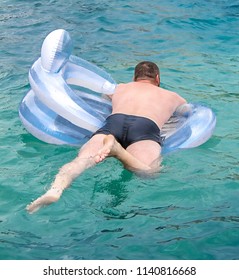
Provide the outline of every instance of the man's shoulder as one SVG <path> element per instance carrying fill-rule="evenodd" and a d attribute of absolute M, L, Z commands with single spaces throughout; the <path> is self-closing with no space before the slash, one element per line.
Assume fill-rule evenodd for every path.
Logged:
<path fill-rule="evenodd" d="M 173 97 L 177 97 L 182 98 L 179 94 L 173 91 L 168 90 L 163 88 L 159 88 L 162 93 L 169 96 Z"/>
<path fill-rule="evenodd" d="M 176 95 L 177 93 L 170 90 L 165 89 L 161 87 L 158 88 L 160 92 L 161 91 L 163 93 L 169 94 L 172 95 Z"/>
<path fill-rule="evenodd" d="M 116 89 L 124 87 L 128 84 L 125 83 L 119 83 L 118 85 L 117 83 Z"/>
<path fill-rule="evenodd" d="M 126 90 L 128 88 L 132 86 L 132 82 L 128 82 L 130 83 L 121 83 L 117 84 L 116 89 L 118 91 Z"/>

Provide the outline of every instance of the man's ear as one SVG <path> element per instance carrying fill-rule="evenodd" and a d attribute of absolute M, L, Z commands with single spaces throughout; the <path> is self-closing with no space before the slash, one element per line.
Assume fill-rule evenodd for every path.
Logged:
<path fill-rule="evenodd" d="M 160 78 L 158 74 L 156 75 L 156 79 L 155 79 L 158 86 L 160 86 Z"/>

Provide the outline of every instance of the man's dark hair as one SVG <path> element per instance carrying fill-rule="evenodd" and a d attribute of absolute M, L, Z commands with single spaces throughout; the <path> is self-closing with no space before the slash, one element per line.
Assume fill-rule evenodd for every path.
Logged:
<path fill-rule="evenodd" d="M 159 70 L 158 66 L 154 63 L 149 61 L 143 61 L 136 65 L 134 75 L 134 81 L 146 79 L 155 79 L 158 74 L 159 76 Z"/>

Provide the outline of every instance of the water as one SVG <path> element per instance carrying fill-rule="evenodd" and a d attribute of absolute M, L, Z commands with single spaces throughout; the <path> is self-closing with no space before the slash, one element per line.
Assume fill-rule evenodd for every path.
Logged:
<path fill-rule="evenodd" d="M 167 0 L 146 2 L 142 0 L 136 1 L 73 0 L 67 1 L 34 1 L 2 0 L 0 6 L 0 99 L 0 144 L 0 259 L 209 259 L 239 259 L 239 217 L 238 198 L 239 194 L 238 115 L 239 86 L 238 82 L 239 42 L 239 1 L 211 1 Z M 30 215 L 25 211 L 26 205 L 46 190 L 60 167 L 77 155 L 77 148 L 55 146 L 43 143 L 27 133 L 18 118 L 18 105 L 29 89 L 28 70 L 39 55 L 42 42 L 48 33 L 60 27 L 69 31 L 74 43 L 74 54 L 90 61 L 105 69 L 119 82 L 131 81 L 134 66 L 140 61 L 145 59 L 154 61 L 160 66 L 162 83 L 165 88 L 178 92 L 190 102 L 207 104 L 217 114 L 217 126 L 213 137 L 205 144 L 197 148 L 172 154 L 163 159 L 164 168 L 160 176 L 150 180 L 139 178 L 122 168 L 121 164 L 114 159 L 110 159 L 85 173 L 73 183 L 71 188 L 66 190 L 59 202 Z"/>

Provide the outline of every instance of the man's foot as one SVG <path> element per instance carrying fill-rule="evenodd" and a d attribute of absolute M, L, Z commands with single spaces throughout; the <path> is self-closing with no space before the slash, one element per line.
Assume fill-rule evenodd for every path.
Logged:
<path fill-rule="evenodd" d="M 113 135 L 106 135 L 104 139 L 103 140 L 103 148 L 99 150 L 97 154 L 94 159 L 96 163 L 102 162 L 106 157 L 113 156 L 117 156 L 117 155 L 119 152 L 120 147 L 121 147 L 119 143 L 118 143 Z"/>
<path fill-rule="evenodd" d="M 44 206 L 48 205 L 54 202 L 58 201 L 62 193 L 62 190 L 60 190 L 52 188 L 52 189 L 49 190 L 43 195 L 28 205 L 27 205 L 26 209 L 30 214 L 35 212 L 37 211 Z"/>

